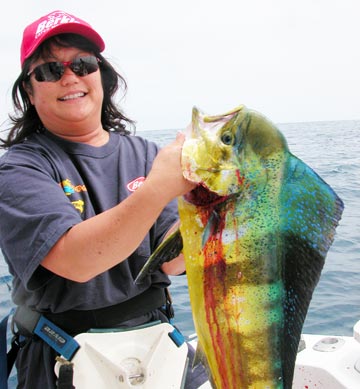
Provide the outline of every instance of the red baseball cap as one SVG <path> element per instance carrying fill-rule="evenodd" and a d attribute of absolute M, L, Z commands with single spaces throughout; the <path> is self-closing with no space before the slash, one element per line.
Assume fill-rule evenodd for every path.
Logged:
<path fill-rule="evenodd" d="M 23 66 L 25 60 L 30 57 L 39 46 L 43 42 L 50 37 L 62 33 L 71 33 L 78 34 L 86 38 L 96 45 L 99 48 L 100 52 L 104 50 L 105 44 L 100 35 L 86 22 L 72 15 L 62 11 L 56 10 L 40 18 L 26 27 L 23 33 L 23 38 L 21 46 L 21 66 Z"/>

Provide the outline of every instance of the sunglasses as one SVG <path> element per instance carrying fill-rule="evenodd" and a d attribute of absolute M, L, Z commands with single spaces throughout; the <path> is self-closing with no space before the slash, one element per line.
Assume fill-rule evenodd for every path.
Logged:
<path fill-rule="evenodd" d="M 99 69 L 99 65 L 100 59 L 94 56 L 85 56 L 77 58 L 72 61 L 62 62 L 48 62 L 37 66 L 31 71 L 27 75 L 29 78 L 34 72 L 35 78 L 38 82 L 55 82 L 61 79 L 65 71 L 65 68 L 68 67 L 78 76 L 83 77 L 95 72 Z"/>

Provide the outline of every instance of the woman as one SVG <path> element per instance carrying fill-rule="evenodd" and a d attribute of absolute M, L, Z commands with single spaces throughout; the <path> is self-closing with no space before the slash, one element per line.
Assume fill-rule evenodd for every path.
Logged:
<path fill-rule="evenodd" d="M 101 54 L 105 46 L 101 37 L 89 24 L 78 18 L 61 11 L 55 11 L 30 24 L 24 31 L 21 49 L 21 73 L 13 88 L 13 100 L 17 115 L 11 117 L 13 124 L 2 146 L 9 149 L 0 159 L 0 245 L 13 277 L 13 300 L 16 305 L 41 313 L 73 336 L 94 326 L 92 317 L 102 317 L 102 327 L 133 326 L 156 320 L 167 321 L 164 296 L 166 288 L 170 283 L 166 274 L 159 270 L 140 285 L 134 285 L 134 279 L 149 256 L 177 221 L 175 198 L 191 190 L 194 186 L 182 177 L 180 158 L 183 136 L 178 134 L 176 140 L 161 150 L 154 144 L 139 137 L 130 136 L 125 126 L 133 123 L 119 111 L 114 102 L 114 96 L 120 84 L 126 89 L 125 81 Z M 52 388 L 57 385 L 53 370 L 56 352 L 37 337 L 27 337 L 16 359 L 19 388 Z M 181 256 L 166 265 L 167 274 L 181 274 L 184 270 L 184 262 Z M 198 387 L 188 379 L 188 387 Z"/>

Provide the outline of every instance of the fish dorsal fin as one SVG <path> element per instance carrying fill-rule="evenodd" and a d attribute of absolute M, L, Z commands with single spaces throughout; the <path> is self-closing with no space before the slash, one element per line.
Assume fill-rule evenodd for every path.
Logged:
<path fill-rule="evenodd" d="M 335 231 L 343 210 L 343 203 L 333 190 L 309 167 L 300 160 L 289 153 L 289 157 L 284 170 L 284 183 L 280 197 L 283 240 L 284 244 L 284 281 L 285 291 L 284 314 L 285 322 L 284 332 L 285 336 L 282 355 L 284 375 L 284 388 L 291 388 L 293 376 L 293 371 L 299 342 L 303 325 L 314 290 L 319 280 L 327 252 L 333 242 Z"/>

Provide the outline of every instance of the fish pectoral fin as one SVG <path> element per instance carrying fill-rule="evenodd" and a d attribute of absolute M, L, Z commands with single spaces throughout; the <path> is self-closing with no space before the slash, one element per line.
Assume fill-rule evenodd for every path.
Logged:
<path fill-rule="evenodd" d="M 179 229 L 177 229 L 167 237 L 157 248 L 152 254 L 147 261 L 135 279 L 135 283 L 138 284 L 142 283 L 145 278 L 153 273 L 158 270 L 163 263 L 168 262 L 177 257 L 181 252 L 183 247 L 183 243 L 181 234 Z"/>
<path fill-rule="evenodd" d="M 214 210 L 213 210 L 205 227 L 202 240 L 202 247 L 204 247 L 211 236 L 213 236 L 217 231 L 219 227 L 220 219 L 220 217 L 218 213 Z"/>

